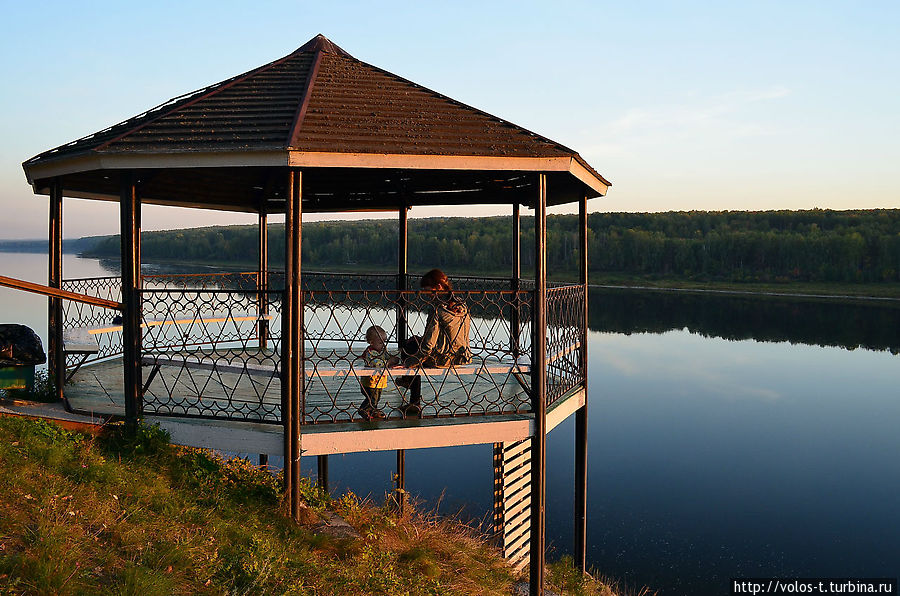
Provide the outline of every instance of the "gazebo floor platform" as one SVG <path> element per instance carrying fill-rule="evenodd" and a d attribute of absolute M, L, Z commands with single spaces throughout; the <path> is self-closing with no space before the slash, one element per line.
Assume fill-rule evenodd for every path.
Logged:
<path fill-rule="evenodd" d="M 516 441 L 532 436 L 534 431 L 533 415 L 519 412 L 487 411 L 478 404 L 459 404 L 451 397 L 431 403 L 426 399 L 422 417 L 390 419 L 367 422 L 350 420 L 350 414 L 333 422 L 302 425 L 301 446 L 303 455 L 322 455 L 353 452 L 434 447 Z M 280 422 L 280 387 L 269 388 L 263 401 L 256 395 L 240 395 L 234 391 L 234 379 L 229 379 L 226 373 L 215 377 L 231 390 L 231 399 L 216 396 L 214 387 L 206 385 L 203 398 L 184 399 L 196 405 L 174 415 L 162 415 L 145 408 L 145 421 L 159 425 L 170 432 L 173 443 L 243 453 L 283 454 L 283 428 Z M 124 393 L 122 361 L 117 358 L 84 366 L 76 372 L 64 392 L 71 411 L 92 416 L 124 416 Z M 343 411 L 354 412 L 363 398 L 359 392 L 346 389 L 337 394 L 346 396 L 346 404 L 337 403 L 326 391 L 307 393 L 306 404 L 308 412 L 317 406 L 322 412 L 337 407 Z M 584 403 L 584 391 L 574 391 L 548 408 L 547 425 L 548 432 Z M 404 401 L 398 391 L 384 391 L 379 406 L 386 412 L 399 413 Z M 437 407 L 452 407 L 454 403 L 466 415 L 434 416 Z M 163 366 L 157 376 L 171 375 L 169 382 L 175 382 L 176 371 Z M 216 417 L 200 418 L 200 409 L 218 413 Z M 149 372 L 145 366 L 144 383 Z"/>

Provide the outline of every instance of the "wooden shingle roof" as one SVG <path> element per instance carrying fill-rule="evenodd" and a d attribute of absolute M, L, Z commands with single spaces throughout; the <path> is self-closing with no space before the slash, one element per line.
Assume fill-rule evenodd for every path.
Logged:
<path fill-rule="evenodd" d="M 115 198 L 111 171 L 129 169 L 147 172 L 144 201 L 255 211 L 261 196 L 277 205 L 278 190 L 271 190 L 271 168 L 294 166 L 304 168 L 304 202 L 321 210 L 395 206 L 401 193 L 406 204 L 461 202 L 459 192 L 481 192 L 481 197 L 470 196 L 465 202 L 509 202 L 517 200 L 512 189 L 529 187 L 522 172 L 555 172 L 557 195 L 552 204 L 605 193 L 609 183 L 573 150 L 544 137 L 356 59 L 320 34 L 287 56 L 243 74 L 174 99 L 112 127 L 37 155 L 23 164 L 29 182 L 41 193 L 52 177 L 62 177 L 67 195 Z M 396 190 L 399 177 L 404 179 L 402 191 Z"/>

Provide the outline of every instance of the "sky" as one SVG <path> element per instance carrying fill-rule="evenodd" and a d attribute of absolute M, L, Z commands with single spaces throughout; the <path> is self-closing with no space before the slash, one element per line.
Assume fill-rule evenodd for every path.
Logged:
<path fill-rule="evenodd" d="M 20 163 L 41 152 L 120 122 L 168 99 L 283 57 L 320 32 L 357 58 L 534 131 L 574 149 L 613 184 L 607 196 L 590 201 L 590 211 L 730 210 L 900 208 L 900 1 L 663 2 L 659 1 L 517 2 L 326 2 L 286 1 L 29 2 L 0 0 L 0 207 L 0 238 L 46 238 L 48 198 L 32 195 Z M 118 210 L 115 204 L 67 198 L 64 204 L 64 237 L 118 233 Z M 255 216 L 144 206 L 144 230 L 255 222 Z M 413 209 L 410 217 L 504 214 L 495 207 Z"/>

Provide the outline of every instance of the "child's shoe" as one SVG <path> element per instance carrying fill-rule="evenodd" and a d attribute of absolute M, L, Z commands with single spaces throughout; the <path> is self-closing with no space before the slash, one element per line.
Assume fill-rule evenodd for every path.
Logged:
<path fill-rule="evenodd" d="M 376 408 L 372 407 L 361 407 L 358 409 L 358 413 L 363 420 L 368 421 L 385 418 L 385 414 L 380 410 Z"/>

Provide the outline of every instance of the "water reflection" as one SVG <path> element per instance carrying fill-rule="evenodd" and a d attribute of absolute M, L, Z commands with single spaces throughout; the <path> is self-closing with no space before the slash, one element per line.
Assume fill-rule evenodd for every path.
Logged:
<path fill-rule="evenodd" d="M 900 360 L 890 353 L 710 338 L 680 330 L 660 334 L 591 333 L 590 517 L 589 528 L 590 560 L 606 573 L 660 589 L 661 594 L 726 594 L 729 576 L 874 576 L 892 571 L 900 557 L 900 514 L 894 504 L 900 481 L 894 460 L 900 451 L 900 435 L 895 431 L 900 412 L 896 388 L 900 382 Z M 570 422 L 551 433 L 547 458 L 560 466 L 550 472 L 549 533 L 566 552 L 571 539 L 572 427 Z"/>
<path fill-rule="evenodd" d="M 591 330 L 628 334 L 641 332 L 660 333 L 683 328 L 706 337 L 719 337 L 732 340 L 750 339 L 768 342 L 785 342 L 823 346 L 836 346 L 849 349 L 862 348 L 900 353 L 900 301 L 867 303 L 787 298 L 737 296 L 667 291 L 644 291 L 620 289 L 591 289 L 589 305 L 589 322 Z"/>

